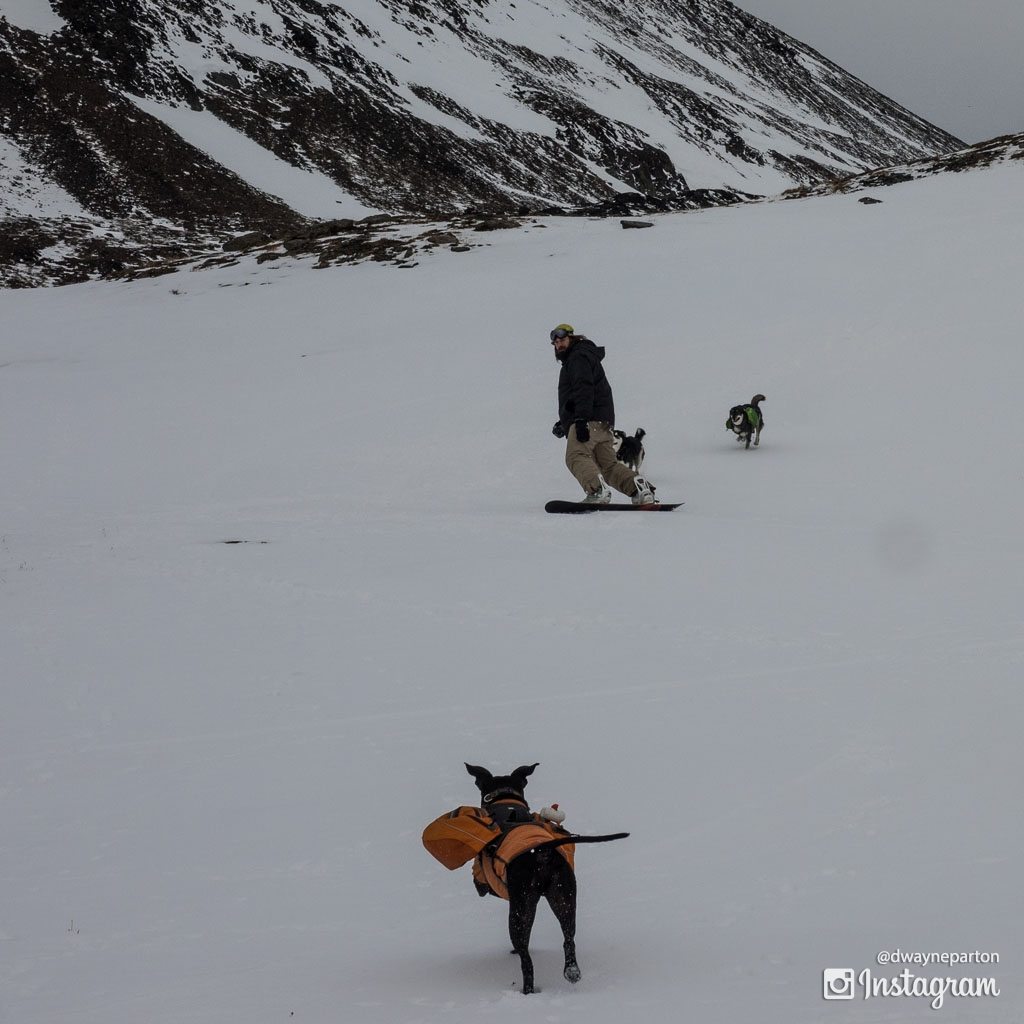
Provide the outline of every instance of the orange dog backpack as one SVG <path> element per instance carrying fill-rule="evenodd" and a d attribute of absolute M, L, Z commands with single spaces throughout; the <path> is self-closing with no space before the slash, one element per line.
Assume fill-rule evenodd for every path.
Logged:
<path fill-rule="evenodd" d="M 509 864 L 519 856 L 554 839 L 565 837 L 570 834 L 556 824 L 541 819 L 534 814 L 534 822 L 520 825 L 508 831 L 497 846 L 481 850 L 473 865 L 473 877 L 478 886 L 486 885 L 495 896 L 508 901 L 507 869 Z M 574 870 L 575 844 L 567 843 L 556 848 L 558 853 L 566 860 L 571 870 Z"/>
<path fill-rule="evenodd" d="M 501 830 L 491 817 L 479 808 L 467 806 L 461 806 L 441 816 L 427 826 L 422 835 L 422 842 L 427 851 L 449 870 L 455 870 L 473 859 L 490 843 L 501 836 Z"/>

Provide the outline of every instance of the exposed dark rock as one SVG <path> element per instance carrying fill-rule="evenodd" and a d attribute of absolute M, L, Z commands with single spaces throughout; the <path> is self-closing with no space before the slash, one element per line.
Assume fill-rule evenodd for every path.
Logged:
<path fill-rule="evenodd" d="M 495 217 L 481 220 L 473 226 L 473 230 L 480 232 L 488 231 L 503 230 L 519 227 L 521 222 L 512 218 L 505 218 Z"/>
<path fill-rule="evenodd" d="M 90 276 L 111 277 L 120 275 L 134 259 L 135 254 L 125 247 L 113 245 L 100 241 L 95 241 L 81 250 L 79 258 L 79 268 Z"/>
<path fill-rule="evenodd" d="M 133 279 L 143 279 L 154 278 L 176 272 L 179 268 L 173 265 L 163 265 L 133 272 L 130 276 Z"/>
<path fill-rule="evenodd" d="M 458 244 L 459 240 L 459 236 L 453 232 L 436 230 L 426 233 L 423 237 L 428 244 L 436 246 L 454 246 Z"/>
<path fill-rule="evenodd" d="M 256 231 L 246 233 L 242 235 L 224 242 L 222 247 L 225 252 L 233 252 L 242 251 L 264 245 L 273 240 L 271 235 L 264 231 Z"/>
<path fill-rule="evenodd" d="M 32 220 L 24 219 L 16 221 L 9 221 L 0 226 L 0 263 L 30 266 L 39 264 L 41 251 L 57 242 L 56 236 L 44 231 Z"/>
<path fill-rule="evenodd" d="M 623 229 L 637 229 L 652 228 L 655 224 L 649 221 L 629 220 L 623 220 L 620 222 Z"/>
<path fill-rule="evenodd" d="M 351 219 L 336 219 L 324 221 L 315 222 L 311 225 L 310 234 L 315 237 L 323 237 L 336 234 L 356 228 L 357 222 Z"/>

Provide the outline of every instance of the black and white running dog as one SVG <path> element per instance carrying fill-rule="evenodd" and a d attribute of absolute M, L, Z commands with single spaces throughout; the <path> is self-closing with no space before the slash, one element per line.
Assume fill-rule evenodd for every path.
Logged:
<path fill-rule="evenodd" d="M 754 446 L 758 446 L 762 429 L 764 425 L 764 420 L 758 404 L 766 399 L 763 394 L 755 394 L 748 405 L 737 405 L 731 408 L 726 423 L 726 428 L 734 432 L 737 436 L 737 441 L 745 441 L 745 448 L 749 449 L 753 440 Z"/>
<path fill-rule="evenodd" d="M 617 459 L 635 472 L 639 472 L 645 457 L 645 451 L 642 441 L 646 433 L 642 428 L 638 428 L 633 436 L 628 436 L 622 430 L 612 430 Z"/>

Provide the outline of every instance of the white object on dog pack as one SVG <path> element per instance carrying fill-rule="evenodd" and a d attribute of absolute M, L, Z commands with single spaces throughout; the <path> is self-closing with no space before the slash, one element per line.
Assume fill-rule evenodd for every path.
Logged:
<path fill-rule="evenodd" d="M 538 812 L 540 817 L 544 820 L 552 822 L 560 825 L 566 818 L 565 812 L 559 809 L 559 805 L 555 803 L 548 807 L 544 807 Z"/>

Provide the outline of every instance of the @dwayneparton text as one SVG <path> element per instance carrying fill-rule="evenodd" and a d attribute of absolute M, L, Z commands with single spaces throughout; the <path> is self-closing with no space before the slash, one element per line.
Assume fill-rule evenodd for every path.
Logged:
<path fill-rule="evenodd" d="M 965 964 L 1000 964 L 1000 954 L 975 950 L 968 952 L 907 952 L 898 947 L 893 950 L 880 950 L 876 956 L 876 963 L 883 966 L 888 965 L 912 964 L 920 966 L 932 964 L 954 965 Z"/>

